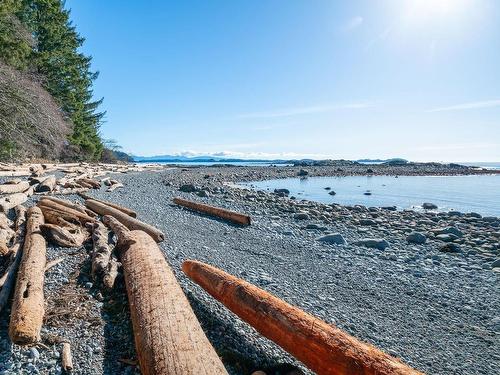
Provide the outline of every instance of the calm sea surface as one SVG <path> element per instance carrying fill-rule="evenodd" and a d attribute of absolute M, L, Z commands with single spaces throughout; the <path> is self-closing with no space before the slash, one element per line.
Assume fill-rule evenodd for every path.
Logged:
<path fill-rule="evenodd" d="M 242 184 L 256 189 L 273 191 L 277 188 L 285 188 L 290 190 L 290 194 L 300 199 L 304 199 L 327 203 L 337 203 L 345 205 L 361 204 L 367 206 L 395 206 L 400 209 L 410 208 L 419 209 L 423 202 L 430 202 L 436 204 L 440 211 L 454 210 L 464 212 L 475 212 L 488 216 L 500 216 L 500 175 L 482 175 L 478 176 L 399 176 L 398 178 L 387 176 L 311 177 L 304 179 L 295 178 L 281 179 L 253 182 Z M 328 194 L 330 190 L 324 190 L 327 186 L 337 193 L 333 196 Z M 372 195 L 363 195 L 369 191 Z"/>

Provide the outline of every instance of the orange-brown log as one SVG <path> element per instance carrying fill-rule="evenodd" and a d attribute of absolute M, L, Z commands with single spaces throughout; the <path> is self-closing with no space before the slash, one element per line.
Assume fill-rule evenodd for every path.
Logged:
<path fill-rule="evenodd" d="M 97 189 L 99 189 L 101 186 L 101 182 L 97 180 L 89 178 L 82 178 L 78 180 L 81 181 L 92 186 L 92 188 Z"/>
<path fill-rule="evenodd" d="M 123 212 L 129 216 L 136 218 L 138 214 L 134 211 L 126 207 L 121 206 L 115 203 L 103 200 L 98 199 L 90 196 L 84 193 L 77 193 L 80 197 L 86 200 L 88 199 L 92 199 L 93 200 L 101 203 L 114 208 L 118 210 Z"/>
<path fill-rule="evenodd" d="M 44 296 L 43 289 L 46 260 L 46 245 L 45 240 L 40 231 L 40 227 L 44 222 L 44 217 L 39 207 L 32 207 L 27 210 L 26 235 L 21 262 L 19 268 L 13 300 L 9 331 L 10 338 L 13 343 L 21 345 L 33 344 L 39 340 L 44 314 Z"/>
<path fill-rule="evenodd" d="M 118 237 L 118 249 L 123 269 L 134 332 L 135 344 L 142 375 L 198 374 L 214 375 L 227 373 L 220 359 L 204 333 L 189 303 L 159 247 L 147 233 L 137 230 L 129 231 L 112 217 L 106 215 L 103 219 Z"/>
<path fill-rule="evenodd" d="M 182 198 L 177 197 L 173 199 L 174 204 L 175 203 L 190 209 L 196 211 L 221 218 L 244 226 L 250 225 L 251 221 L 250 216 L 236 212 L 221 208 L 216 207 L 201 203 L 197 202 L 190 201 Z"/>
<path fill-rule="evenodd" d="M 404 364 L 399 360 L 368 344 L 364 343 L 345 332 L 293 306 L 265 291 L 253 285 L 212 266 L 196 261 L 188 260 L 183 263 L 182 269 L 189 277 L 203 288 L 211 295 L 263 335 L 276 343 L 319 375 L 333 374 L 346 375 L 415 375 L 421 373 Z"/>
<path fill-rule="evenodd" d="M 160 242 L 164 240 L 164 235 L 161 231 L 154 227 L 146 223 L 140 221 L 135 218 L 129 216 L 123 212 L 119 210 L 107 205 L 92 199 L 87 199 L 85 202 L 86 207 L 101 215 L 109 215 L 114 217 L 121 223 L 131 230 L 141 230 L 149 234 L 156 242 Z"/>

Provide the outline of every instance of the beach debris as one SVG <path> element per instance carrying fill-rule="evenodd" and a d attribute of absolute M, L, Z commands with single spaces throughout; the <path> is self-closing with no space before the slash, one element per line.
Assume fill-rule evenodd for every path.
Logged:
<path fill-rule="evenodd" d="M 162 242 L 165 238 L 164 234 L 158 229 L 149 224 L 143 222 L 138 220 L 115 208 L 95 200 L 91 199 L 87 199 L 85 202 L 86 207 L 103 216 L 108 215 L 112 216 L 115 218 L 121 223 L 131 230 L 141 230 L 149 234 L 156 242 Z"/>
<path fill-rule="evenodd" d="M 6 194 L 21 193 L 27 190 L 30 186 L 29 182 L 27 181 L 19 181 L 21 182 L 13 183 L 5 183 L 0 185 L 0 194 Z"/>
<path fill-rule="evenodd" d="M 207 264 L 192 260 L 188 260 L 183 263 L 182 268 L 185 274 L 242 319 L 253 327 L 264 336 L 273 341 L 306 365 L 310 369 L 320 375 L 327 374 L 405 374 L 422 374 L 395 358 L 366 343 L 360 341 L 342 330 L 319 319 L 259 288 L 245 281 Z"/>
<path fill-rule="evenodd" d="M 62 247 L 74 248 L 82 246 L 84 242 L 88 240 L 90 235 L 88 231 L 81 226 L 66 222 L 64 226 L 57 225 L 53 224 L 44 224 L 40 226 L 43 234 L 47 235 L 50 241 Z M 63 223 L 64 221 L 59 222 Z"/>
<path fill-rule="evenodd" d="M 174 203 L 192 210 L 203 213 L 223 219 L 243 226 L 247 226 L 251 224 L 251 220 L 250 216 L 233 211 L 222 208 L 216 207 L 201 203 L 187 200 L 179 197 L 173 199 Z"/>
<path fill-rule="evenodd" d="M 104 286 L 109 290 L 113 289 L 116 278 L 118 275 L 118 271 L 120 264 L 112 255 L 113 249 L 108 242 L 109 236 L 109 230 L 102 222 L 96 222 L 95 223 L 87 225 L 92 227 L 93 250 L 92 255 L 92 275 L 94 279 L 101 277 L 103 281 Z"/>
<path fill-rule="evenodd" d="M 46 263 L 44 271 L 46 272 L 50 270 L 52 268 L 64 261 L 65 258 L 64 257 L 60 257 L 60 258 L 55 259 Z"/>
<path fill-rule="evenodd" d="M 46 243 L 44 238 L 40 231 L 40 227 L 44 222 L 44 217 L 39 207 L 32 207 L 27 210 L 26 233 L 22 257 L 19 268 L 13 300 L 9 329 L 9 335 L 12 342 L 21 345 L 32 344 L 39 341 L 44 312 L 44 295 L 43 288 L 46 259 Z"/>
<path fill-rule="evenodd" d="M 47 222 L 56 225 L 60 225 L 60 218 L 70 222 L 77 223 L 79 222 L 83 225 L 88 222 L 94 222 L 96 219 L 90 216 L 86 213 L 55 201 L 47 199 L 42 199 L 37 202 L 37 206 L 41 208 Z"/>
<path fill-rule="evenodd" d="M 112 229 L 118 238 L 117 247 L 122 265 L 130 309 L 137 353 L 142 374 L 204 374 L 211 375 L 227 373 L 220 359 L 205 335 L 189 303 L 159 247 L 147 233 L 139 230 L 130 231 L 113 216 L 103 216 L 103 222 Z"/>
<path fill-rule="evenodd" d="M 54 189 L 56 185 L 56 177 L 53 175 L 49 175 L 51 176 L 48 176 L 40 182 L 35 190 L 37 192 L 52 192 Z"/>

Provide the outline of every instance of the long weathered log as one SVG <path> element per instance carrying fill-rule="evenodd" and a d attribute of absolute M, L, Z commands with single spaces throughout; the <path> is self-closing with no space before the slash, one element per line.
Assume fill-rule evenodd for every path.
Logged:
<path fill-rule="evenodd" d="M 82 178 L 78 180 L 90 185 L 95 189 L 99 189 L 101 186 L 101 185 L 100 181 L 94 179 L 88 178 Z"/>
<path fill-rule="evenodd" d="M 250 225 L 251 221 L 250 216 L 242 214 L 232 211 L 226 209 L 220 208 L 197 202 L 190 201 L 182 198 L 177 197 L 173 199 L 173 202 L 179 205 L 183 206 L 192 210 L 218 217 L 244 226 Z"/>
<path fill-rule="evenodd" d="M 83 193 L 78 193 L 79 196 L 85 200 L 90 199 L 101 203 L 114 208 L 118 210 L 123 212 L 129 216 L 136 218 L 138 214 L 134 211 L 126 207 L 121 206 L 115 203 L 95 198 Z"/>
<path fill-rule="evenodd" d="M 36 191 L 39 192 L 49 192 L 53 191 L 56 185 L 56 178 L 54 175 L 50 175 L 52 176 L 49 176 L 41 182 L 40 183 L 37 188 Z"/>
<path fill-rule="evenodd" d="M 0 212 L 8 212 L 10 209 L 15 207 L 25 202 L 28 198 L 27 194 L 21 193 L 16 193 L 0 198 Z"/>
<path fill-rule="evenodd" d="M 41 210 L 37 207 L 32 207 L 28 209 L 28 218 L 26 224 L 26 238 L 23 249 L 23 253 L 19 269 L 13 301 L 9 330 L 9 335 L 12 342 L 21 345 L 32 344 L 39 340 L 43 320 L 44 310 L 44 299 L 43 288 L 46 259 L 46 245 L 45 240 L 40 231 L 40 227 L 44 222 L 44 218 Z"/>
<path fill-rule="evenodd" d="M 27 181 L 21 181 L 21 182 L 14 184 L 4 184 L 0 185 L 0 194 L 7 194 L 20 193 L 26 191 L 30 186 L 29 182 Z"/>
<path fill-rule="evenodd" d="M 143 231 L 129 231 L 113 217 L 106 216 L 102 219 L 118 236 L 118 250 L 120 254 L 131 313 L 136 347 L 142 375 L 191 374 L 226 374 L 225 368 L 204 333 L 171 269 L 168 265 L 160 249 L 151 237 Z"/>
<path fill-rule="evenodd" d="M 421 373 L 404 364 L 399 360 L 368 344 L 362 342 L 343 331 L 289 304 L 267 292 L 212 266 L 196 261 L 189 260 L 184 262 L 182 268 L 186 275 L 201 286 L 211 295 L 263 335 L 279 345 L 319 375 L 327 374 L 400 375 L 416 375 Z"/>
<path fill-rule="evenodd" d="M 92 199 L 87 199 L 85 202 L 86 207 L 101 215 L 109 215 L 114 217 L 129 229 L 132 230 L 141 230 L 149 234 L 156 242 L 160 242 L 164 240 L 164 235 L 161 231 L 154 227 L 129 216 L 123 212 L 116 209 L 100 202 L 96 201 Z"/>
<path fill-rule="evenodd" d="M 81 205 L 70 201 L 69 200 L 61 199 L 51 196 L 44 196 L 39 199 L 42 200 L 49 200 L 64 206 L 75 210 L 81 212 L 79 213 L 85 214 L 91 217 L 95 217 L 98 215 L 97 214 Z"/>
<path fill-rule="evenodd" d="M 63 205 L 53 200 L 46 199 L 42 199 L 37 202 L 37 206 L 43 209 L 46 208 L 69 215 L 76 218 L 83 224 L 89 222 L 93 222 L 96 220 L 95 217 L 90 217 L 87 213 L 83 213 L 77 210 Z M 58 223 L 53 223 L 56 224 Z"/>
<path fill-rule="evenodd" d="M 0 313 L 5 306 L 6 306 L 15 284 L 16 276 L 22 256 L 22 249 L 25 238 L 25 231 L 26 209 L 22 206 L 16 206 L 16 223 L 15 227 L 16 231 L 14 244 L 10 251 L 12 260 L 0 282 Z"/>

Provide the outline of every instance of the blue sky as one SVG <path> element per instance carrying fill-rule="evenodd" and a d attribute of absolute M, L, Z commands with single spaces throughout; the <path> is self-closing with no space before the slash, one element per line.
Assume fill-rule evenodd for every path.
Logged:
<path fill-rule="evenodd" d="M 399 0 L 358 1 L 282 0 L 253 1 L 249 0 L 169 1 L 67 0 L 66 4 L 79 31 L 87 39 L 82 51 L 93 56 L 93 67 L 101 73 L 95 84 L 95 97 L 104 97 L 103 109 L 107 111 L 106 122 L 102 127 L 103 137 L 117 140 L 126 151 L 139 155 L 172 154 L 218 154 L 248 157 L 384 158 L 399 157 L 423 161 L 500 161 L 500 2 L 493 0 Z"/>

